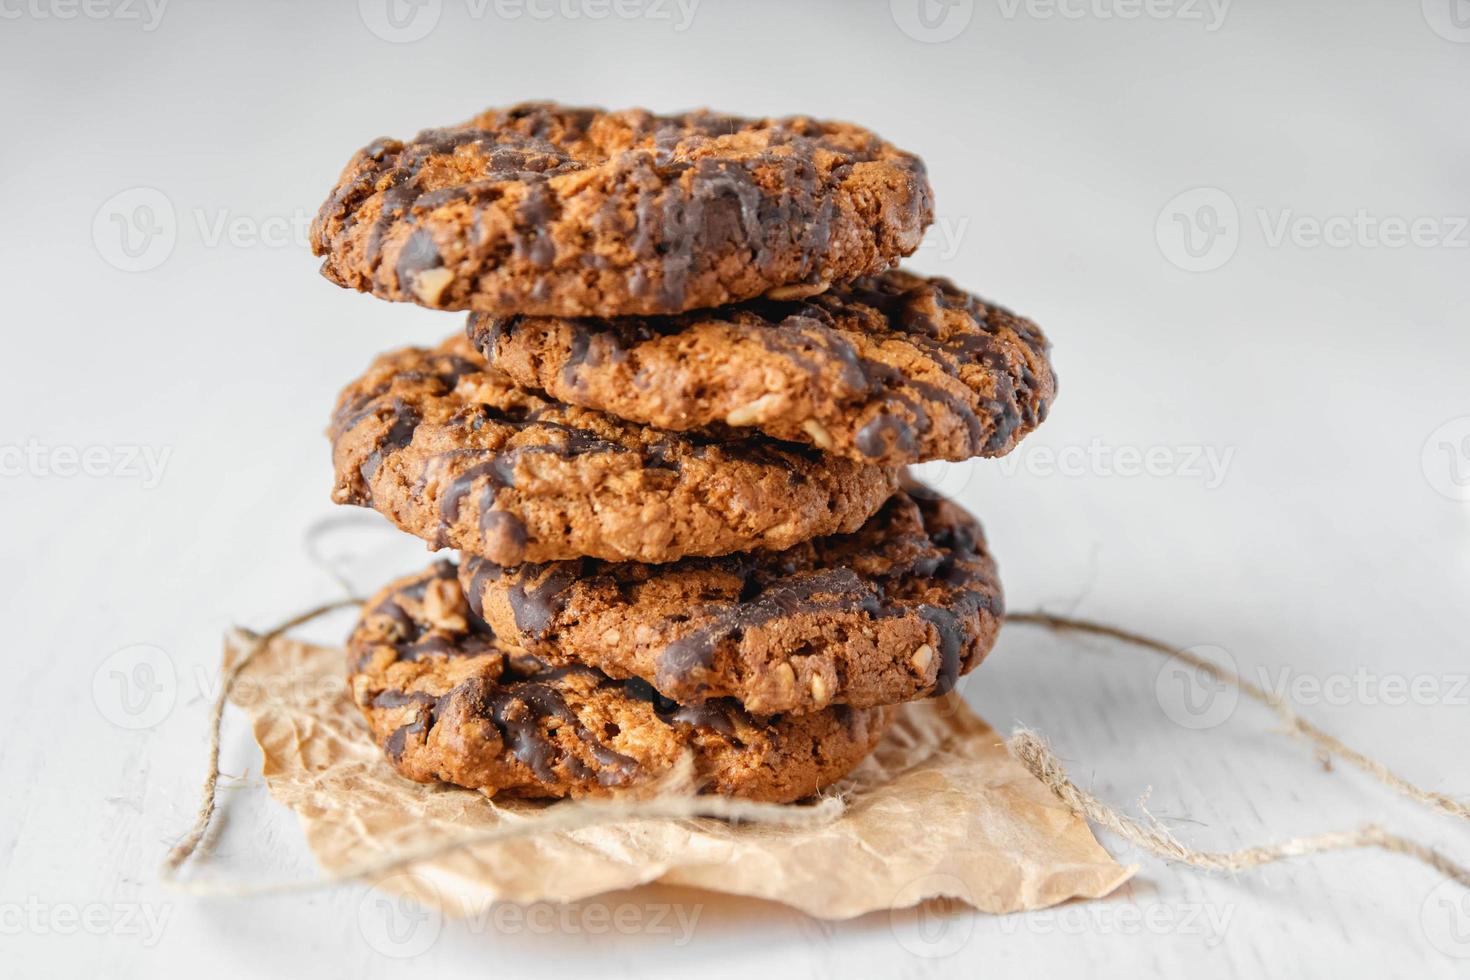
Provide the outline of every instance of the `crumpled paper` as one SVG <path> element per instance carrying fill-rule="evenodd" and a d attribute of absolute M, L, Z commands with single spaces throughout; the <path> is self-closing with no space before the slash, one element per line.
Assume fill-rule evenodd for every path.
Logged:
<path fill-rule="evenodd" d="M 395 885 L 449 909 L 483 907 L 491 901 L 570 901 L 655 882 L 773 900 L 823 919 L 842 919 L 946 896 L 992 914 L 1020 911 L 1109 894 L 1134 873 L 1109 857 L 1086 826 L 1008 754 L 1000 736 L 956 697 L 902 706 L 897 722 L 869 759 L 832 790 L 848 803 L 839 819 L 814 828 L 734 824 L 712 819 L 636 820 L 474 846 L 419 863 Z M 240 675 L 230 699 L 250 715 L 270 793 L 299 814 L 308 843 L 324 870 L 333 872 L 511 820 L 533 819 L 551 803 L 495 803 L 479 793 L 449 786 L 417 784 L 398 776 L 384 760 L 347 692 L 342 650 L 283 639 L 268 643 Z M 227 657 L 236 658 L 254 639 L 239 631 L 227 635 Z"/>

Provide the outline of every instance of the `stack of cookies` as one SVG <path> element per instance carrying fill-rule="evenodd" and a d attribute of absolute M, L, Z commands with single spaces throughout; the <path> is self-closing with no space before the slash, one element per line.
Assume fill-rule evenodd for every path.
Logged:
<path fill-rule="evenodd" d="M 904 477 L 905 464 L 1004 454 L 1044 418 L 1055 390 L 1044 337 L 1033 324 L 950 285 L 893 268 L 918 245 L 934 209 L 922 161 L 856 126 L 801 117 L 754 120 L 702 112 L 670 116 L 532 104 L 488 111 L 460 126 L 375 142 L 353 156 L 311 229 L 329 280 L 388 299 L 470 313 L 465 329 L 437 346 L 385 353 L 341 393 L 331 426 L 338 503 L 372 506 L 406 531 L 461 555 L 390 585 L 368 602 L 348 644 L 352 693 L 389 760 L 404 775 L 519 797 L 580 797 L 650 786 L 690 755 L 703 790 L 772 802 L 802 799 L 842 777 L 875 746 L 899 703 L 944 694 L 990 650 L 1003 613 L 1000 587 L 978 523 L 958 507 Z"/>

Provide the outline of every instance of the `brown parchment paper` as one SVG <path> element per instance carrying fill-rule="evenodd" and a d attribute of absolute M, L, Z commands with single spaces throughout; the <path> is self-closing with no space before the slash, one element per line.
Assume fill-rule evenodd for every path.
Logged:
<path fill-rule="evenodd" d="M 424 881 L 445 910 L 481 907 L 492 901 L 572 901 L 653 881 L 779 901 L 821 919 L 841 919 L 939 897 L 956 898 L 984 912 L 1007 913 L 1106 895 L 1133 874 L 1103 851 L 1088 828 L 1008 754 L 999 735 L 955 697 L 903 706 L 897 723 L 869 759 L 830 792 L 843 795 L 847 810 L 833 822 L 814 828 L 730 824 L 716 819 L 638 820 L 475 846 L 415 865 L 402 888 Z M 532 819 L 548 805 L 529 802 L 498 804 L 471 790 L 413 783 L 399 776 L 386 764 L 346 692 L 343 651 L 280 638 L 259 652 L 238 680 L 231 699 L 249 714 L 263 757 L 263 773 L 271 793 L 299 815 L 309 846 L 328 873 L 511 820 Z M 251 637 L 238 632 L 227 635 L 227 656 L 238 656 Z"/>

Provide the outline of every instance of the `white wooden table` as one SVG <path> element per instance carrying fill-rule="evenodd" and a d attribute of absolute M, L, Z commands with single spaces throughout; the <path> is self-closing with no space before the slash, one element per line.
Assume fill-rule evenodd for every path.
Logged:
<path fill-rule="evenodd" d="M 630 4 L 599 20 L 593 0 L 560 8 L 428 1 L 389 21 L 381 4 L 207 5 L 5 4 L 0 39 L 6 149 L 0 190 L 4 384 L 0 386 L 0 583 L 8 639 L 0 707 L 0 972 L 17 976 L 540 975 L 914 975 L 1465 976 L 1470 968 L 1470 895 L 1409 860 L 1375 852 L 1345 853 L 1222 879 L 1171 866 L 1102 838 L 1139 876 L 1110 900 L 1011 917 L 875 915 L 837 925 L 696 892 L 649 891 L 397 932 L 363 887 L 252 901 L 198 901 L 159 888 L 156 864 L 193 817 L 220 634 L 231 622 L 260 626 L 333 595 L 336 585 L 304 552 L 306 532 L 332 514 L 324 424 L 335 391 L 379 349 L 447 335 L 459 320 L 345 294 L 316 278 L 301 227 L 353 147 L 526 97 L 857 118 L 928 158 L 941 220 L 915 261 L 1037 318 L 1053 336 L 1063 389 L 1052 419 L 1012 458 L 929 473 L 986 519 L 1014 609 L 1039 607 L 1105 619 L 1189 646 L 1216 647 L 1250 677 L 1295 696 L 1305 714 L 1430 789 L 1468 794 L 1470 589 L 1470 263 L 1465 111 L 1470 105 L 1470 46 L 1446 4 L 1315 3 L 1157 6 L 1134 18 L 1121 0 L 1055 8 L 1029 3 L 896 4 Z M 1191 846 L 1224 849 L 1376 821 L 1470 862 L 1470 828 L 1405 803 L 1351 769 L 1326 767 L 1252 703 L 1196 697 L 1151 654 L 1011 628 L 965 693 L 1000 731 L 1025 723 L 1049 735 L 1081 785 L 1136 814 L 1138 797 Z M 227 723 L 223 825 L 208 872 L 270 878 L 314 873 L 294 819 L 264 794 L 255 747 L 236 714 Z M 427 559 L 415 543 L 379 530 L 334 531 L 321 544 L 350 569 L 412 569 Z"/>

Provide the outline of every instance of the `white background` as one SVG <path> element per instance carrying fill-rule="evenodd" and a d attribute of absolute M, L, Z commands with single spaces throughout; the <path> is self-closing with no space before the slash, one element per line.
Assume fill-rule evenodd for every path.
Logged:
<path fill-rule="evenodd" d="M 987 461 L 936 474 L 987 522 L 1014 610 L 1045 606 L 1223 650 L 1249 677 L 1290 684 L 1306 714 L 1433 790 L 1470 793 L 1470 659 L 1470 455 L 1470 127 L 1470 9 L 1460 0 L 1246 2 L 958 0 L 918 21 L 913 3 L 698 3 L 689 23 L 674 3 L 557 0 L 558 6 L 426 0 L 392 28 L 381 2 L 167 2 L 0 0 L 2 376 L 0 399 L 5 682 L 0 691 L 0 970 L 17 976 L 537 975 L 1066 975 L 1465 975 L 1470 959 L 1470 896 L 1405 858 L 1358 851 L 1221 879 L 1170 866 L 1102 838 L 1140 876 L 1110 900 L 1023 917 L 872 915 L 843 925 L 696 893 L 618 896 L 600 907 L 670 901 L 697 926 L 597 934 L 601 913 L 577 908 L 555 927 L 446 924 L 417 959 L 391 959 L 362 888 L 253 902 L 191 900 L 158 887 L 156 863 L 189 824 L 204 760 L 204 721 L 223 628 L 267 624 L 334 594 L 335 584 L 305 553 L 306 532 L 333 514 L 325 423 L 335 392 L 380 349 L 447 336 L 460 319 L 346 293 L 321 280 L 303 243 L 305 223 L 356 146 L 525 98 L 853 118 L 927 157 L 941 221 L 914 263 L 1034 317 L 1053 337 L 1062 390 L 1051 420 L 1005 465 Z M 1127 809 L 1151 786 L 1150 809 L 1191 845 L 1225 849 L 1376 820 L 1470 861 L 1470 827 L 1417 811 L 1347 768 L 1326 769 L 1250 703 L 1191 714 L 1152 654 L 1046 637 L 1016 625 L 965 691 L 999 730 L 1028 722 L 1050 735 L 1083 786 Z M 226 736 L 225 828 L 208 872 L 272 877 L 313 872 L 294 820 L 264 794 L 257 753 L 235 714 Z M 318 541 L 365 589 L 427 560 L 415 541 L 358 523 L 320 530 Z M 129 716 L 116 679 L 149 680 L 156 696 Z M 168 455 L 157 480 L 123 463 L 128 446 Z M 1335 245 L 1313 240 L 1313 226 L 1359 215 Z M 94 450 L 92 475 L 68 475 L 68 450 Z M 1154 472 L 1128 475 L 1127 453 L 1152 449 Z M 1205 449 L 1229 464 L 1213 476 L 1190 462 Z M 1420 241 L 1392 247 L 1416 218 Z"/>

